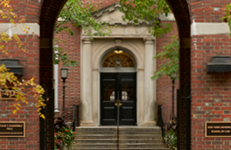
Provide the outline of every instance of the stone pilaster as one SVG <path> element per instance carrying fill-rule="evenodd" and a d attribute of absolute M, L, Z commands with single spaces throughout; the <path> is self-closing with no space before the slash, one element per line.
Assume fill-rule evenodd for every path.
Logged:
<path fill-rule="evenodd" d="M 92 109 L 92 64 L 91 60 L 92 54 L 92 43 L 90 39 L 83 39 L 82 43 L 81 60 L 81 100 L 81 121 L 80 126 L 94 126 L 93 122 Z"/>
<path fill-rule="evenodd" d="M 143 103 L 144 109 L 144 119 L 143 126 L 154 126 L 156 125 L 155 118 L 155 114 L 156 106 L 155 108 L 156 98 L 154 96 L 156 92 L 156 88 L 154 88 L 155 82 L 157 81 L 152 80 L 151 77 L 156 69 L 154 68 L 155 64 L 153 58 L 156 52 L 154 45 L 154 41 L 152 38 L 149 38 L 145 39 L 145 55 L 144 78 L 144 105 Z"/>

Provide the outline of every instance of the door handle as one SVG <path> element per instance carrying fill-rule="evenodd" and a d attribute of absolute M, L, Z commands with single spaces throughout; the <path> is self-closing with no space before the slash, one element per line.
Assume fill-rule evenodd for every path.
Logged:
<path fill-rule="evenodd" d="M 121 100 L 116 100 L 116 103 L 114 105 L 117 107 L 121 107 L 122 105 Z"/>

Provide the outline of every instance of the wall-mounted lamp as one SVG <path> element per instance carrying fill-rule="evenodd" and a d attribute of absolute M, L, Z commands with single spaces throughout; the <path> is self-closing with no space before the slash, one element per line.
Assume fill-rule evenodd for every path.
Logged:
<path fill-rule="evenodd" d="M 207 73 L 216 72 L 231 72 L 231 61 L 230 56 L 214 56 L 211 61 L 211 63 L 208 63 L 207 66 Z"/>
<path fill-rule="evenodd" d="M 114 51 L 116 54 L 120 54 L 124 52 L 121 50 L 116 50 Z"/>
<path fill-rule="evenodd" d="M 123 53 L 123 51 L 118 45 L 114 51 L 114 53 L 119 54 Z"/>
<path fill-rule="evenodd" d="M 17 59 L 1 59 L 0 62 L 0 66 L 3 64 L 5 64 L 5 66 L 8 70 L 8 72 L 12 72 L 16 75 L 21 76 L 23 75 L 23 65 L 22 67 L 19 63 L 19 60 Z"/>

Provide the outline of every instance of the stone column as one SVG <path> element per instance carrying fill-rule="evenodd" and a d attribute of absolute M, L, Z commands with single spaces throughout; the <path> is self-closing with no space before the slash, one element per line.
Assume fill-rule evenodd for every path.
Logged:
<path fill-rule="evenodd" d="M 143 107 L 144 105 L 144 121 L 143 126 L 156 126 L 155 117 L 156 106 L 155 108 L 156 98 L 154 97 L 156 94 L 156 88 L 154 88 L 155 82 L 155 81 L 151 79 L 152 74 L 153 76 L 153 71 L 155 70 L 154 65 L 155 67 L 153 60 L 154 55 L 156 52 L 154 45 L 154 42 L 152 38 L 148 38 L 146 39 L 145 40 L 145 55 L 144 78 L 144 102 Z"/>
<path fill-rule="evenodd" d="M 91 62 L 92 54 L 92 43 L 90 39 L 83 39 L 82 43 L 81 58 L 81 119 L 80 126 L 94 126 L 92 112 L 92 60 Z"/>
<path fill-rule="evenodd" d="M 100 82 L 99 77 L 99 71 L 97 67 L 97 69 L 93 68 L 93 71 L 92 76 L 93 74 L 92 80 L 93 78 L 92 85 L 92 104 L 93 108 L 92 106 L 93 116 L 93 121 L 95 126 L 99 126 L 100 125 L 99 122 L 99 107 L 100 109 L 99 104 L 100 106 L 99 99 L 99 82 L 100 84 L 99 80 Z"/>
<path fill-rule="evenodd" d="M 137 74 L 137 89 L 138 95 L 137 93 L 138 98 L 137 109 L 138 111 L 137 116 L 138 120 L 137 118 L 137 124 L 138 126 L 142 126 L 144 121 L 144 115 L 145 117 L 144 110 L 144 70 L 143 68 L 139 68 Z"/>

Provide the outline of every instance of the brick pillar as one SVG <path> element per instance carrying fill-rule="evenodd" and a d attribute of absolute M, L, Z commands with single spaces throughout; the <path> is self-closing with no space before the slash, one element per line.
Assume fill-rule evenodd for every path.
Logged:
<path fill-rule="evenodd" d="M 54 101 L 53 82 L 53 39 L 51 38 L 40 38 L 40 83 L 46 90 L 49 100 L 46 107 L 47 112 L 45 118 L 46 116 L 45 122 L 46 120 L 46 130 L 44 134 L 46 134 L 47 137 L 46 142 L 47 145 L 46 146 L 47 150 L 53 150 L 54 148 L 54 105 Z"/>

